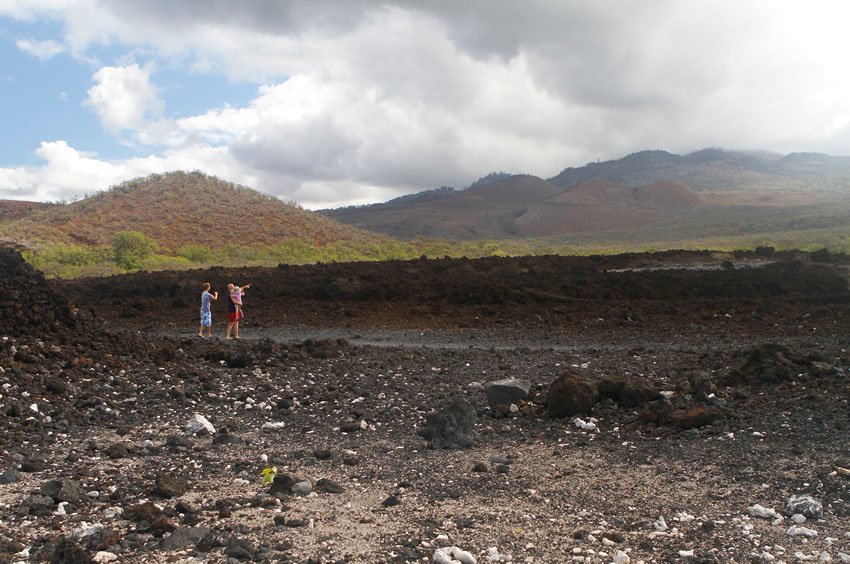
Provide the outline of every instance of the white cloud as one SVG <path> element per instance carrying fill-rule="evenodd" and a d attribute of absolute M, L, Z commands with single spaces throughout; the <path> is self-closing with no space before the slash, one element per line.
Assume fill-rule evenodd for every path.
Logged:
<path fill-rule="evenodd" d="M 238 6 L 205 0 L 122 2 L 44 0 L 25 10 L 9 0 L 0 0 L 0 12 L 23 18 L 38 15 L 62 19 L 66 32 L 62 40 L 74 56 L 87 61 L 99 47 L 120 45 L 133 55 L 142 53 L 157 66 L 264 84 L 251 102 L 241 107 L 203 108 L 180 119 L 162 119 L 163 105 L 151 66 L 115 62 L 97 71 L 87 102 L 107 130 L 131 137 L 139 147 L 168 147 L 164 152 L 122 162 L 87 162 L 82 154 L 66 162 L 49 153 L 45 169 L 69 172 L 66 189 L 58 171 L 49 192 L 70 190 L 87 166 L 103 171 L 101 181 L 176 167 L 199 168 L 312 207 L 375 200 L 445 184 L 463 186 L 492 169 L 551 176 L 565 168 L 650 147 L 683 152 L 709 146 L 846 153 L 850 131 L 850 75 L 841 72 L 850 41 L 843 28 L 850 15 L 850 4 L 827 1 L 650 0 L 631 10 L 618 3 L 485 0 L 416 2 L 411 0 L 257 1 Z"/>
<path fill-rule="evenodd" d="M 199 170 L 246 185 L 256 181 L 255 177 L 243 174 L 239 165 L 230 157 L 227 147 L 194 146 L 189 150 L 174 150 L 159 156 L 152 156 L 116 161 L 106 161 L 84 153 L 72 147 L 64 140 L 42 142 L 35 154 L 46 162 L 43 166 L 31 168 L 20 167 L 0 168 L 0 197 L 25 200 L 56 201 L 94 193 L 115 184 L 141 176 L 175 170 Z"/>
<path fill-rule="evenodd" d="M 112 132 L 141 127 L 149 116 L 159 116 L 165 106 L 159 98 L 156 87 L 150 82 L 150 69 L 138 67 L 138 63 L 123 67 L 103 67 L 91 76 L 97 83 L 87 91 L 88 95 L 85 104 L 93 109 L 104 128 Z"/>
<path fill-rule="evenodd" d="M 46 40 L 40 41 L 29 39 L 20 39 L 15 42 L 18 49 L 43 61 L 49 60 L 65 51 L 65 46 L 55 40 Z"/>

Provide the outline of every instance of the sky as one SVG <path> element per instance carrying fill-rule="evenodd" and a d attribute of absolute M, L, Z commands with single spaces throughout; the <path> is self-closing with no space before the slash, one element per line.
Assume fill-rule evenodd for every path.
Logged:
<path fill-rule="evenodd" d="M 441 186 L 463 187 L 494 170 L 551 177 L 565 168 L 654 148 L 682 154 L 708 147 L 778 152 L 812 151 L 850 156 L 850 73 L 846 72 L 850 43 L 850 3 L 840 0 L 582 0 L 243 0 L 0 0 L 0 199 L 72 201 L 132 178 L 175 170 L 198 170 L 313 209 L 370 203 Z"/>

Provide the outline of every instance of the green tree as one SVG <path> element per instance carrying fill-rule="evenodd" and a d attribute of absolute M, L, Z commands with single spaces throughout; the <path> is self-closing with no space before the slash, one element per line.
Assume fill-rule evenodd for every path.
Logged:
<path fill-rule="evenodd" d="M 178 251 L 178 255 L 194 263 L 202 263 L 211 262 L 214 258 L 213 250 L 206 246 L 195 244 L 189 244 L 181 247 Z"/>
<path fill-rule="evenodd" d="M 113 238 L 113 252 L 116 263 L 121 267 L 128 270 L 141 268 L 145 259 L 154 253 L 158 249 L 158 245 L 154 240 L 140 232 L 136 231 L 118 231 Z"/>

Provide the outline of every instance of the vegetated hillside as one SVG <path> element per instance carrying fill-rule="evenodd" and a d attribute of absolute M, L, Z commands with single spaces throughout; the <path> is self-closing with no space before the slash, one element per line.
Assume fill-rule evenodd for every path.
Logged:
<path fill-rule="evenodd" d="M 658 182 L 648 186 L 634 188 L 598 179 L 589 181 L 565 191 L 542 179 L 528 175 L 516 175 L 508 178 L 458 191 L 441 193 L 439 197 L 413 199 L 391 205 L 327 210 L 327 215 L 347 223 L 400 238 L 435 237 L 454 239 L 495 239 L 556 236 L 570 233 L 597 230 L 632 228 L 687 211 L 704 203 L 704 199 L 685 185 L 675 182 Z"/>
<path fill-rule="evenodd" d="M 42 248 L 53 243 L 110 244 L 115 233 L 122 230 L 138 231 L 154 239 L 164 250 L 175 250 L 186 244 L 199 244 L 211 247 L 221 247 L 228 244 L 264 246 L 290 239 L 298 239 L 310 244 L 319 245 L 342 240 L 365 244 L 383 241 L 384 237 L 359 230 L 243 186 L 236 185 L 198 172 L 171 172 L 132 180 L 77 202 L 50 208 L 0 226 L 0 238 L 34 248 Z"/>
<path fill-rule="evenodd" d="M 40 202 L 9 200 L 0 200 L 0 223 L 10 221 L 26 218 L 39 211 L 43 211 L 57 206 L 60 204 L 55 204 Z"/>

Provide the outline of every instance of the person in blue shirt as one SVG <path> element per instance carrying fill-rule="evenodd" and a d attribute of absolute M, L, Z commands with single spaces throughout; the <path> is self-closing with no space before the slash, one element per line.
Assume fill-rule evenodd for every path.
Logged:
<path fill-rule="evenodd" d="M 200 322 L 198 336 L 203 337 L 203 331 L 205 327 L 207 332 L 207 337 L 211 337 L 211 327 L 212 323 L 211 308 L 211 301 L 217 300 L 218 292 L 209 293 L 211 287 L 210 283 L 204 283 L 201 299 Z"/>

